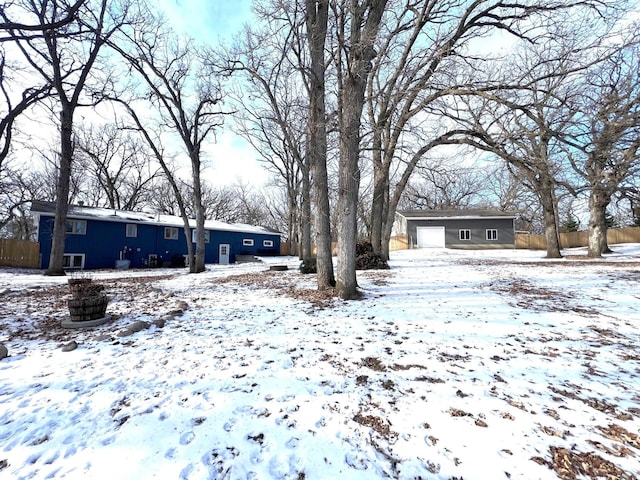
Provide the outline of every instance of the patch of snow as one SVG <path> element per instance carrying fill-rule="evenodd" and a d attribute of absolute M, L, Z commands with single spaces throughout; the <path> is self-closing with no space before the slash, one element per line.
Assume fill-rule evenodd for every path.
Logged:
<path fill-rule="evenodd" d="M 167 269 L 90 272 L 88 276 L 107 285 L 113 322 L 90 330 L 64 330 L 58 325 L 66 313 L 66 279 L 27 271 L 0 269 L 0 341 L 10 352 L 0 363 L 0 478 L 75 478 L 280 479 L 554 479 L 561 477 L 559 455 L 586 455 L 620 478 L 640 478 L 640 245 L 613 245 L 614 253 L 600 260 L 572 260 L 587 253 L 582 249 L 566 250 L 566 259 L 548 260 L 541 251 L 505 250 L 472 251 L 428 249 L 393 252 L 389 270 L 357 272 L 363 298 L 357 301 L 327 300 L 314 293 L 315 277 L 298 273 L 296 257 L 264 257 L 261 262 L 224 266 L 210 264 L 202 275 Z M 151 326 L 131 335 L 118 334 L 138 320 Z M 602 478 L 575 465 L 577 478 Z M 289 266 L 287 272 L 268 271 L 273 264 Z M 66 353 L 61 347 L 73 340 L 79 347 Z"/>

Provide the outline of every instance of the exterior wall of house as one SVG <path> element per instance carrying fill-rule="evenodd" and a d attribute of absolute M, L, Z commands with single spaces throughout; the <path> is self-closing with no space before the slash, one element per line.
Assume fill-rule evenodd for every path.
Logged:
<path fill-rule="evenodd" d="M 187 250 L 183 227 L 177 227 L 178 235 L 176 239 L 165 238 L 165 225 L 135 223 L 137 232 L 135 237 L 127 237 L 127 223 L 86 219 L 85 234 L 67 234 L 65 241 L 65 254 L 84 254 L 84 269 L 114 268 L 116 259 L 120 259 L 120 253 L 125 251 L 124 258 L 130 260 L 132 268 L 151 267 L 149 255 L 155 255 L 157 259 L 157 266 L 168 266 L 174 261 L 187 254 Z M 230 248 L 230 263 L 235 262 L 235 255 L 279 255 L 280 247 L 280 234 L 274 234 L 209 230 L 210 239 L 205 248 L 205 263 L 219 263 L 219 244 L 228 244 Z M 41 268 L 48 269 L 52 243 L 53 217 L 39 215 L 38 240 L 40 242 Z M 253 240 L 253 246 L 246 245 L 245 240 Z M 270 242 L 273 246 L 264 246 L 265 241 Z"/>
<path fill-rule="evenodd" d="M 445 247 L 450 248 L 470 249 L 485 248 L 515 248 L 514 223 L 513 218 L 467 218 L 436 219 L 418 220 L 407 218 L 407 234 L 410 246 L 415 246 L 417 239 L 417 227 L 445 227 Z M 487 240 L 487 230 L 497 230 L 497 238 L 493 240 Z M 460 230 L 469 230 L 469 240 L 460 240 Z"/>

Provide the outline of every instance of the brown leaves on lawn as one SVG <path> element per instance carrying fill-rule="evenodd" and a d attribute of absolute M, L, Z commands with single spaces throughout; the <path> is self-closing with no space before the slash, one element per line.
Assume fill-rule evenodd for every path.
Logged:
<path fill-rule="evenodd" d="M 386 438 L 388 438 L 391 434 L 390 426 L 388 421 L 384 420 L 379 417 L 372 415 L 364 415 L 361 413 L 357 413 L 353 418 L 354 421 L 359 424 L 373 429 L 375 431 Z"/>
<path fill-rule="evenodd" d="M 561 480 L 576 480 L 578 476 L 593 479 L 600 478 L 622 480 L 637 480 L 635 476 L 625 472 L 612 463 L 594 453 L 574 452 L 562 447 L 550 446 L 551 457 L 550 461 L 540 457 L 533 457 L 532 460 L 541 465 L 545 465 L 554 470 Z"/>
<path fill-rule="evenodd" d="M 567 294 L 567 290 L 555 290 L 538 286 L 532 283 L 522 279 L 514 279 L 492 284 L 491 287 L 495 290 L 501 293 L 507 294 L 514 298 L 515 305 L 521 308 L 540 311 L 563 312 L 571 311 L 584 316 L 596 316 L 600 314 L 597 310 L 583 307 L 577 304 L 574 299 L 575 295 Z"/>

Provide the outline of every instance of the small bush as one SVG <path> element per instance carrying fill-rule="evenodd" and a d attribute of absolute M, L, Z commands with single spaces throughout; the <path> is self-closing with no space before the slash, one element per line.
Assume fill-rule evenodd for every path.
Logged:
<path fill-rule="evenodd" d="M 299 269 L 300 272 L 304 274 L 313 274 L 317 273 L 317 262 L 315 257 L 308 259 L 301 262 Z"/>

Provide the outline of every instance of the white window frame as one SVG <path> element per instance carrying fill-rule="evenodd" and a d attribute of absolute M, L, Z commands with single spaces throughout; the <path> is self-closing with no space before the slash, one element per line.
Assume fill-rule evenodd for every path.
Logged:
<path fill-rule="evenodd" d="M 83 270 L 85 263 L 85 254 L 75 253 L 65 253 L 63 256 L 63 269 L 78 269 Z M 77 258 L 81 259 L 80 260 L 80 266 L 75 265 L 76 262 L 73 260 Z"/>
<path fill-rule="evenodd" d="M 197 231 L 196 229 L 192 229 L 192 243 L 197 243 Z M 205 233 L 205 242 L 206 244 L 210 243 L 210 232 L 209 230 L 205 230 L 204 235 Z"/>
<path fill-rule="evenodd" d="M 179 229 L 176 227 L 164 227 L 164 239 L 171 240 L 178 240 L 179 236 Z"/>
<path fill-rule="evenodd" d="M 245 237 L 242 241 L 243 246 L 254 246 L 254 239 L 246 238 Z"/>
<path fill-rule="evenodd" d="M 266 247 L 273 247 L 274 245 L 274 244 L 273 240 L 263 240 L 263 246 Z"/>
<path fill-rule="evenodd" d="M 486 229 L 486 240 L 490 241 L 494 241 L 498 240 L 498 230 L 496 229 Z"/>
<path fill-rule="evenodd" d="M 469 229 L 459 229 L 459 240 L 462 241 L 469 241 L 471 238 L 471 230 Z"/>
<path fill-rule="evenodd" d="M 86 235 L 87 228 L 87 224 L 86 220 L 67 219 L 66 224 L 66 231 L 65 229 L 66 234 L 79 235 Z"/>
<path fill-rule="evenodd" d="M 129 238 L 136 238 L 137 236 L 137 224 L 132 224 L 128 223 L 130 224 L 126 224 L 126 237 Z"/>

